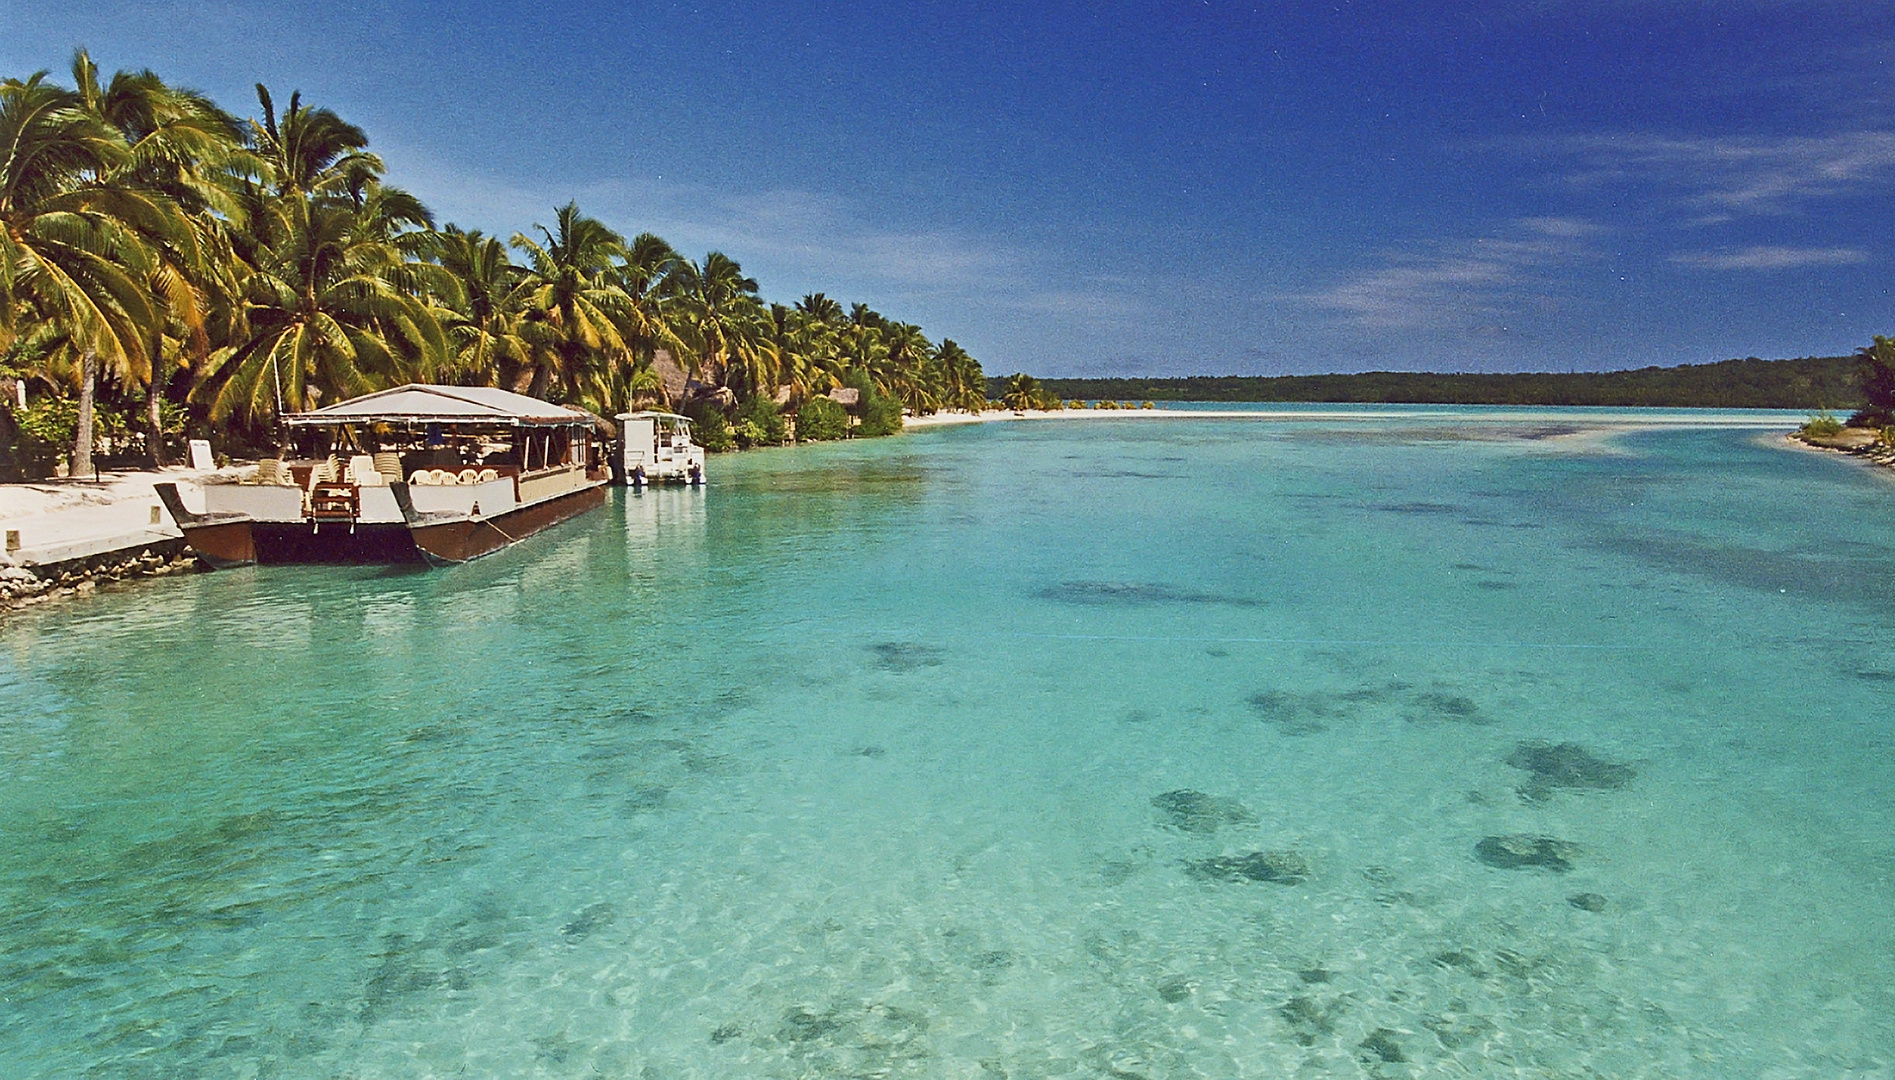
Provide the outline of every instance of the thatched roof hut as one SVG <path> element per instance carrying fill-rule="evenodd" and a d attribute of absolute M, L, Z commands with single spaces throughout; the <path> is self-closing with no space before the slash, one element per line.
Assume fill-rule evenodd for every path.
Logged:
<path fill-rule="evenodd" d="M 688 373 L 685 369 L 668 350 L 660 349 L 655 351 L 651 368 L 659 375 L 667 403 L 674 404 L 680 403 L 686 398 L 689 385 L 691 381 Z"/>

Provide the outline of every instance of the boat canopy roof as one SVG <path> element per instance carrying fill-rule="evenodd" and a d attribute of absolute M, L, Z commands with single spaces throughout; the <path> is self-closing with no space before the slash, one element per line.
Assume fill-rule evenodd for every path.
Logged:
<path fill-rule="evenodd" d="M 616 418 L 620 421 L 643 419 L 651 419 L 663 421 L 668 421 L 688 427 L 691 422 L 689 418 L 680 414 L 658 411 L 640 411 L 635 412 L 616 414 Z"/>
<path fill-rule="evenodd" d="M 490 426 L 578 426 L 590 424 L 594 418 L 585 412 L 496 388 L 409 384 L 354 398 L 305 413 L 286 416 L 283 421 L 290 426 L 330 426 L 374 422 L 405 423 L 433 423 Z"/>

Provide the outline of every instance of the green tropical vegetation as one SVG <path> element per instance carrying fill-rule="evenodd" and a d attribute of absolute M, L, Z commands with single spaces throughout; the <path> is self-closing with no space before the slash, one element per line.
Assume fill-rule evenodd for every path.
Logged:
<path fill-rule="evenodd" d="M 120 71 L 107 79 L 81 50 L 64 86 L 46 72 L 0 81 L 0 378 L 10 390 L 0 412 L 0 473 L 40 475 L 64 458 L 75 475 L 91 472 L 94 452 L 162 464 L 185 436 L 206 436 L 227 453 L 268 447 L 281 415 L 409 381 L 500 386 L 608 415 L 642 406 L 678 409 L 695 417 L 706 444 L 723 448 L 900 431 L 903 414 L 988 407 L 980 364 L 953 340 L 931 341 L 919 327 L 814 292 L 791 304 L 771 303 L 731 255 L 714 251 L 695 261 L 648 232 L 630 238 L 569 203 L 505 240 L 436 220 L 419 197 L 391 183 L 364 130 L 293 93 L 283 106 L 260 84 L 254 116 L 241 118 L 149 71 Z"/>

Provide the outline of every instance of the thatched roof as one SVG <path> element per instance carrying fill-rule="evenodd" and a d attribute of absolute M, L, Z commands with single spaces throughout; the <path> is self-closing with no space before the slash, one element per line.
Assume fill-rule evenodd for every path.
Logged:
<path fill-rule="evenodd" d="M 830 390 L 827 396 L 839 404 L 846 406 L 854 406 L 860 403 L 861 392 L 858 388 L 850 387 L 843 387 Z"/>
<path fill-rule="evenodd" d="M 687 371 L 673 356 L 668 350 L 659 349 L 655 351 L 652 364 L 653 370 L 659 375 L 667 399 L 675 402 L 681 400 L 685 397 L 690 379 Z"/>

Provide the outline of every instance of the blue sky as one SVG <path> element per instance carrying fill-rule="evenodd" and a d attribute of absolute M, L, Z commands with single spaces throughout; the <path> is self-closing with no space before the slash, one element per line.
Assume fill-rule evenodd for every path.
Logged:
<path fill-rule="evenodd" d="M 1886 268 L 1895 250 L 1895 5 L 1879 0 L 1521 0 L 1473 2 L 887 4 L 461 3 L 198 0 L 0 0 L 0 75 L 65 70 L 80 44 L 106 69 L 147 67 L 251 115 L 258 80 L 284 100 L 293 88 L 366 128 L 396 183 L 419 194 L 441 219 L 510 236 L 569 199 L 626 234 L 653 230 L 692 256 L 723 249 L 782 302 L 819 289 L 960 341 L 991 371 L 1048 375 L 1269 374 L 1377 369 L 1576 370 L 1847 352 L 1895 326 Z"/>

